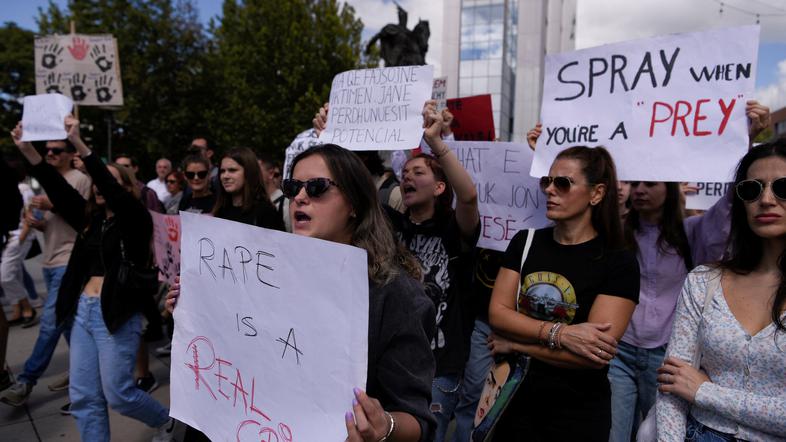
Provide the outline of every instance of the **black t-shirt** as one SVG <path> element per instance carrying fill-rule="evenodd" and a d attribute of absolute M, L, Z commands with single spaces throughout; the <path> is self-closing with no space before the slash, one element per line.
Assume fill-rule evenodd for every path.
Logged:
<path fill-rule="evenodd" d="M 622 297 L 638 303 L 639 283 L 639 269 L 635 254 L 628 250 L 606 251 L 601 237 L 576 245 L 561 245 L 553 239 L 553 227 L 536 230 L 527 260 L 520 269 L 521 259 L 527 235 L 527 230 L 518 232 L 511 240 L 501 266 L 521 273 L 521 281 L 518 309 L 530 317 L 547 321 L 560 321 L 567 324 L 587 322 L 589 313 L 595 299 L 599 294 Z M 569 369 L 559 368 L 533 358 L 528 375 L 506 413 L 512 416 L 532 415 L 533 407 L 544 410 L 544 416 L 532 416 L 533 419 L 553 420 L 568 413 L 590 413 L 594 419 L 606 420 L 610 414 L 610 392 L 606 369 Z"/>
<path fill-rule="evenodd" d="M 423 273 L 423 282 L 426 293 L 436 307 L 436 331 L 431 345 L 436 362 L 436 376 L 458 374 L 462 372 L 467 358 L 474 314 L 469 303 L 472 287 L 473 251 L 479 235 L 479 226 L 472 238 L 463 238 L 453 211 L 446 215 L 417 224 L 413 223 L 407 214 L 402 214 L 390 208 L 386 209 L 398 237 L 419 262 Z"/>
<path fill-rule="evenodd" d="M 476 315 L 476 318 L 488 323 L 488 313 L 491 296 L 497 275 L 501 266 L 505 254 L 503 252 L 482 248 L 477 248 L 476 253 L 473 286 L 472 308 Z"/>
<path fill-rule="evenodd" d="M 179 210 L 188 212 L 201 214 L 202 213 L 211 213 L 216 200 L 215 194 L 211 193 L 205 196 L 200 197 L 196 197 L 192 194 L 186 195 L 185 192 L 179 203 Z"/>

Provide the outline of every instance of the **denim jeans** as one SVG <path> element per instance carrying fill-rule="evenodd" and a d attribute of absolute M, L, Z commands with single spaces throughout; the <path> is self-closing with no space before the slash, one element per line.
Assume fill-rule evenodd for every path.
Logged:
<path fill-rule="evenodd" d="M 445 439 L 446 432 L 459 398 L 459 392 L 461 385 L 461 375 L 448 375 L 434 378 L 432 386 L 432 397 L 431 410 L 437 421 L 436 434 L 434 442 L 443 442 Z"/>
<path fill-rule="evenodd" d="M 455 442 L 469 442 L 474 425 L 474 418 L 486 377 L 494 362 L 493 356 L 487 345 L 487 339 L 491 332 L 489 324 L 481 320 L 476 320 L 471 338 L 469 358 L 465 367 L 464 377 L 460 391 L 459 400 L 454 413 L 456 421 L 456 427 L 451 440 Z"/>
<path fill-rule="evenodd" d="M 162 425 L 168 421 L 168 410 L 144 391 L 136 387 L 133 373 L 142 330 L 142 314 L 136 314 L 111 335 L 107 329 L 102 316 L 100 298 L 82 294 L 73 325 L 70 359 L 71 366 L 69 392 L 71 403 L 71 413 L 75 417 L 82 441 L 110 441 L 110 432 L 107 405 L 117 412 L 140 421 L 154 428 Z"/>
<path fill-rule="evenodd" d="M 734 442 L 738 440 L 733 435 L 716 431 L 698 422 L 692 415 L 688 414 L 688 418 L 686 428 L 685 442 Z"/>
<path fill-rule="evenodd" d="M 45 301 L 40 320 L 39 334 L 34 346 L 32 353 L 25 363 L 23 371 L 16 379 L 20 382 L 35 385 L 48 366 L 54 353 L 61 334 L 65 334 L 68 343 L 70 335 L 70 328 L 67 324 L 59 327 L 56 324 L 56 315 L 55 308 L 57 301 L 57 295 L 66 266 L 61 267 L 43 268 L 43 274 L 47 289 L 48 295 Z"/>
<path fill-rule="evenodd" d="M 651 349 L 646 349 L 634 346 L 623 342 L 619 342 L 617 356 L 611 361 L 608 376 L 611 388 L 611 410 L 612 424 L 609 442 L 628 442 L 635 439 L 639 423 L 646 415 L 655 402 L 657 387 L 657 369 L 662 365 L 665 354 L 666 345 Z"/>

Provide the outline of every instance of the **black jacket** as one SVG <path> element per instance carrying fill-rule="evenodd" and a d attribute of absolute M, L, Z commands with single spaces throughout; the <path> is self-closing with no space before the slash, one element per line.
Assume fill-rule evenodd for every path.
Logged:
<path fill-rule="evenodd" d="M 139 199 L 119 185 L 106 166 L 94 153 L 82 159 L 95 185 L 106 201 L 107 206 L 114 214 L 114 222 L 106 222 L 104 214 L 89 215 L 87 211 L 87 201 L 51 166 L 44 161 L 33 167 L 32 173 L 45 189 L 54 209 L 78 234 L 58 292 L 56 308 L 57 324 L 61 325 L 73 318 L 84 286 L 89 278 L 88 264 L 93 257 L 88 256 L 86 244 L 88 238 L 99 234 L 105 272 L 104 281 L 101 292 L 102 313 L 105 324 L 110 333 L 114 332 L 136 313 L 141 312 L 153 299 L 153 293 L 132 293 L 116 282 L 121 259 L 120 246 L 122 240 L 127 258 L 137 266 L 144 267 L 150 263 L 153 226 L 150 214 Z"/>

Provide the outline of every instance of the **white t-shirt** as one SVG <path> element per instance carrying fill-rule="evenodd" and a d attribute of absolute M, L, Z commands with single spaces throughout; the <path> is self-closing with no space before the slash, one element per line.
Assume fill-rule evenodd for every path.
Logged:
<path fill-rule="evenodd" d="M 167 190 L 165 181 L 162 181 L 156 178 L 147 183 L 147 187 L 151 188 L 156 194 L 159 200 L 164 204 L 171 198 L 171 194 Z"/>

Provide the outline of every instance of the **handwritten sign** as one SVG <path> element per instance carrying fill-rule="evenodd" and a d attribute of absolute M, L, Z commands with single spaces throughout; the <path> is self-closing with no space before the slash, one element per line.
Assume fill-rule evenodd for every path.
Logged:
<path fill-rule="evenodd" d="M 691 185 L 695 186 L 699 189 L 696 193 L 688 194 L 686 196 L 686 208 L 694 210 L 708 210 L 729 191 L 733 183 L 731 182 L 701 182 L 697 183 L 691 183 Z"/>
<path fill-rule="evenodd" d="M 447 93 L 447 76 L 439 77 L 433 79 L 432 95 L 432 99 L 437 101 L 437 110 L 440 111 L 447 107 L 447 101 L 446 97 Z"/>
<path fill-rule="evenodd" d="M 172 346 L 171 383 L 171 415 L 205 433 L 211 440 L 254 441 L 286 441 L 343 440 L 346 436 L 344 413 L 351 408 L 354 387 L 364 388 L 366 384 L 368 337 L 368 277 L 365 251 L 352 247 L 185 212 L 181 212 L 182 241 L 181 294 L 174 316 L 176 326 Z"/>
<path fill-rule="evenodd" d="M 545 197 L 539 188 L 539 180 L 529 176 L 528 171 L 532 161 L 533 153 L 527 144 L 500 142 L 465 142 L 453 141 L 445 143 L 455 151 L 461 163 L 471 176 L 477 188 L 481 231 L 477 247 L 501 251 L 505 251 L 510 240 L 517 231 L 528 228 L 538 228 L 546 226 L 550 221 L 545 217 L 546 207 Z"/>
<path fill-rule="evenodd" d="M 36 38 L 34 48 L 36 87 L 36 94 L 57 93 L 69 96 L 76 104 L 98 106 L 123 106 L 123 94 L 119 58 L 116 40 L 110 35 L 95 35 L 69 34 L 48 36 Z"/>
<path fill-rule="evenodd" d="M 178 215 L 171 215 L 161 214 L 153 211 L 149 211 L 153 220 L 154 226 L 154 248 L 156 263 L 159 269 L 161 279 L 173 285 L 175 276 L 180 275 L 180 219 Z"/>
<path fill-rule="evenodd" d="M 63 140 L 67 138 L 67 134 L 65 130 L 64 119 L 71 111 L 73 107 L 73 103 L 69 98 L 59 94 L 42 94 L 44 95 L 25 96 L 23 103 L 23 115 L 22 122 L 23 130 L 22 141 Z"/>
<path fill-rule="evenodd" d="M 454 118 L 451 128 L 456 140 L 471 141 L 495 141 L 496 137 L 493 119 L 492 108 L 491 95 L 487 94 L 483 95 L 451 99 L 447 100 L 447 106 Z"/>
<path fill-rule="evenodd" d="M 605 145 L 614 157 L 620 179 L 655 181 L 723 181 L 747 150 L 748 138 L 745 109 L 746 101 L 753 98 L 759 35 L 759 26 L 746 26 L 632 41 L 548 56 L 546 60 L 541 117 L 543 126 L 531 172 L 533 176 L 545 175 L 557 154 L 566 148 L 577 145 Z"/>
<path fill-rule="evenodd" d="M 433 76 L 433 66 L 403 66 L 349 71 L 338 74 L 333 81 L 330 96 L 330 107 L 326 128 L 319 137 L 322 142 L 336 144 L 351 150 L 403 150 L 417 147 L 422 136 L 422 114 L 423 104 L 432 96 Z"/>

